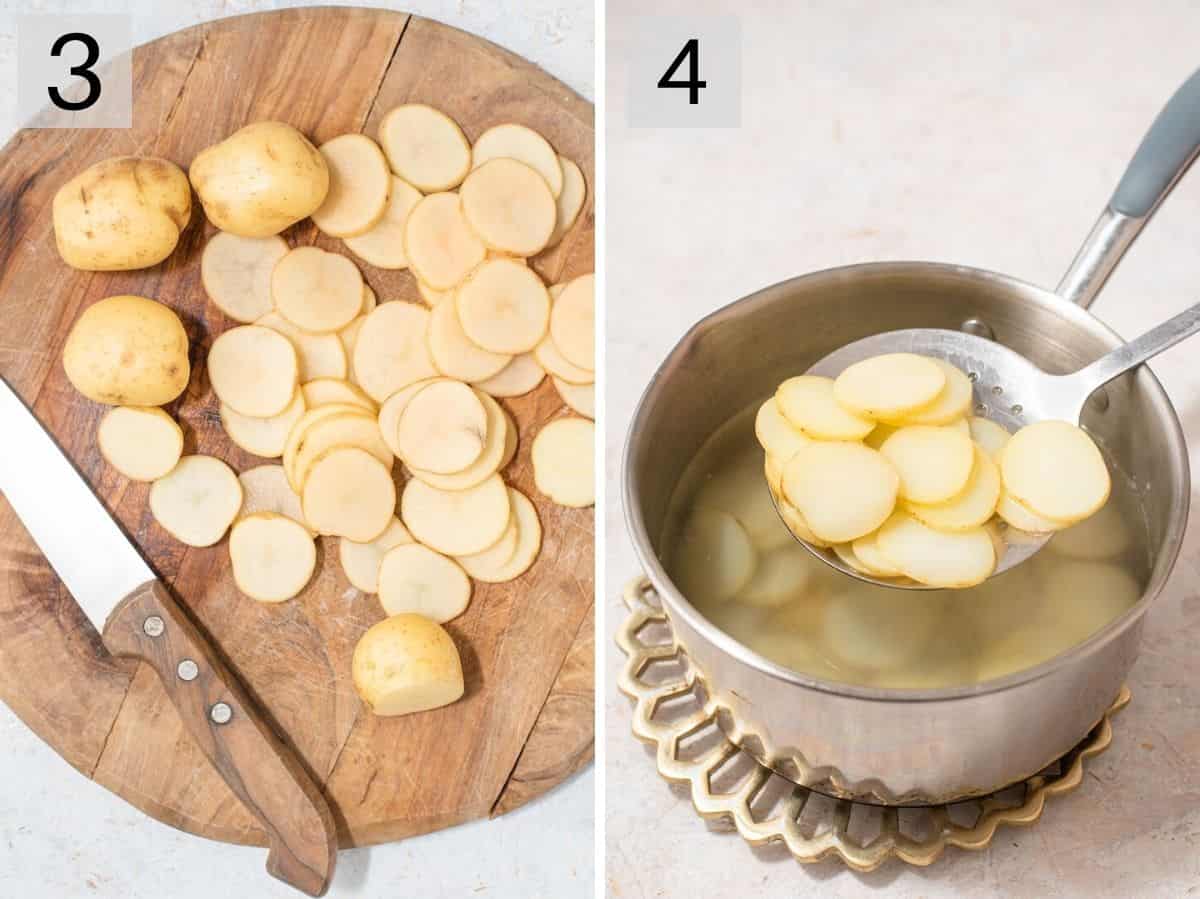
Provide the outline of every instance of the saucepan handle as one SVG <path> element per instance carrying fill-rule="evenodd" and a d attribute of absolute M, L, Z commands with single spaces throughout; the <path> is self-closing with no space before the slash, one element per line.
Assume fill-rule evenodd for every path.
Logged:
<path fill-rule="evenodd" d="M 1174 94 L 1152 124 L 1130 162 L 1109 202 L 1056 289 L 1060 296 L 1087 309 L 1126 251 L 1178 180 L 1188 169 L 1200 151 L 1200 71 L 1196 71 Z"/>

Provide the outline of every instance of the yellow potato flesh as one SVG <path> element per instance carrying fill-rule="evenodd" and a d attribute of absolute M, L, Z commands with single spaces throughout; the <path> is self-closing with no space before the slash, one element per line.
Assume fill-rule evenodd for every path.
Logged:
<path fill-rule="evenodd" d="M 1032 534 L 1042 534 L 1060 531 L 1070 526 L 1068 522 L 1058 521 L 1041 516 L 1029 509 L 1005 491 L 1003 489 L 996 508 L 997 515 L 1005 522 L 1017 530 Z"/>
<path fill-rule="evenodd" d="M 247 416 L 266 418 L 281 414 L 294 399 L 299 381 L 299 369 L 296 351 L 288 339 L 277 332 L 259 325 L 243 325 L 221 333 L 210 347 L 207 363 L 209 380 L 219 399 L 235 411 Z"/>
<path fill-rule="evenodd" d="M 839 404 L 852 413 L 871 419 L 897 419 L 933 403 L 945 385 L 946 379 L 942 369 L 931 359 L 911 353 L 894 353 L 869 358 L 848 366 L 834 381 L 833 395 Z"/>
<path fill-rule="evenodd" d="M 356 644 L 352 660 L 352 673 L 356 691 L 376 716 L 395 716 L 425 711 L 455 702 L 464 692 L 463 671 L 458 651 L 450 635 L 438 624 L 418 614 L 402 614 L 389 617 L 371 627 Z"/>
<path fill-rule="evenodd" d="M 366 543 L 357 543 L 342 537 L 339 542 L 339 558 L 343 572 L 351 584 L 366 593 L 377 593 L 379 589 L 379 569 L 384 556 L 389 550 L 397 546 L 412 543 L 413 539 L 399 519 L 393 518 L 382 534 L 374 540 Z"/>
<path fill-rule="evenodd" d="M 419 104 L 406 104 L 390 110 L 379 124 L 379 140 L 393 171 L 420 191 L 427 193 L 450 190 L 458 185 L 469 171 L 471 163 L 471 147 L 458 125 L 447 115 L 431 107 Z"/>
<path fill-rule="evenodd" d="M 271 291 L 271 280 L 274 267 L 289 251 L 287 243 L 282 237 L 247 238 L 219 231 L 207 243 L 201 257 L 201 279 L 206 292 L 215 305 L 228 316 L 241 323 L 253 322 L 274 309 Z"/>
<path fill-rule="evenodd" d="M 389 550 L 383 557 L 378 576 L 380 601 L 386 614 L 391 615 L 410 613 L 419 614 L 433 621 L 443 623 L 460 615 L 467 607 L 471 593 L 471 583 L 466 573 L 457 562 L 417 543 L 408 543 Z"/>
<path fill-rule="evenodd" d="M 546 247 L 553 247 L 558 244 L 575 223 L 586 199 L 587 191 L 586 181 L 580 168 L 573 161 L 561 156 L 559 158 L 564 177 L 563 188 L 556 201 L 556 223 Z"/>
<path fill-rule="evenodd" d="M 297 390 L 291 403 L 280 414 L 266 418 L 244 416 L 222 402 L 219 410 L 223 426 L 230 439 L 237 445 L 246 451 L 265 458 L 277 458 L 282 455 L 291 429 L 308 409 L 302 391 Z"/>
<path fill-rule="evenodd" d="M 533 350 L 547 334 L 551 309 L 550 298 L 538 275 L 527 267 L 511 260 L 498 258 L 485 262 L 458 288 L 455 300 L 460 323 L 465 334 L 475 344 L 491 352 L 512 355 Z"/>
<path fill-rule="evenodd" d="M 463 331 L 455 303 L 451 302 L 435 307 L 431 314 L 428 336 L 428 345 L 431 357 L 439 372 L 459 380 L 475 382 L 485 380 L 498 374 L 513 360 L 512 355 L 489 352 L 472 342 Z"/>
<path fill-rule="evenodd" d="M 199 547 L 211 546 L 219 541 L 236 518 L 242 505 L 243 494 L 240 481 L 227 464 L 210 456 L 192 455 L 183 457 L 169 473 L 153 483 L 149 493 L 149 507 L 157 522 L 177 539 L 190 546 Z"/>
<path fill-rule="evenodd" d="M 383 216 L 387 207 L 392 181 L 387 162 L 378 145 L 364 134 L 341 134 L 319 147 L 329 171 L 329 189 L 321 205 L 311 215 L 313 223 L 323 232 L 331 236 L 345 238 L 361 235 L 369 231 Z"/>
<path fill-rule="evenodd" d="M 920 503 L 940 503 L 948 501 L 960 493 L 967 484 L 975 461 L 974 447 L 971 439 L 956 428 L 933 426 L 907 426 L 898 430 L 885 441 L 879 451 L 895 469 L 901 481 L 900 495 L 903 499 Z"/>
<path fill-rule="evenodd" d="M 371 229 L 360 235 L 344 238 L 345 246 L 356 255 L 377 268 L 388 270 L 400 270 L 408 267 L 407 257 L 404 251 L 403 238 L 405 224 L 411 211 L 422 198 L 420 191 L 400 178 L 392 176 L 389 198 L 382 217 Z"/>
<path fill-rule="evenodd" d="M 806 375 L 790 378 L 779 385 L 775 397 L 781 412 L 789 422 L 809 436 L 817 439 L 835 441 L 851 441 L 864 439 L 875 426 L 875 422 L 868 418 L 854 414 L 838 403 L 834 395 L 834 381 L 824 377 Z"/>
<path fill-rule="evenodd" d="M 398 421 L 396 443 L 406 464 L 439 474 L 449 474 L 464 470 L 478 459 L 486 443 L 487 417 L 486 412 L 476 393 L 468 385 L 455 381 L 447 380 L 430 384 L 415 394 L 407 404 Z"/>
<path fill-rule="evenodd" d="M 900 481 L 896 471 L 880 453 L 860 444 L 844 442 L 815 442 L 796 453 L 785 465 L 782 484 L 785 497 L 800 512 L 812 533 L 822 540 L 833 544 L 849 542 L 874 531 L 886 520 L 895 507 Z"/>
<path fill-rule="evenodd" d="M 344 537 L 359 542 L 368 542 L 378 537 L 386 528 L 392 519 L 396 501 L 394 484 L 389 469 L 370 453 L 357 447 L 340 446 L 328 451 L 312 464 L 305 479 L 301 497 L 304 516 L 312 528 L 321 534 Z"/>
<path fill-rule="evenodd" d="M 953 532 L 941 531 L 928 527 L 906 513 L 897 511 L 879 530 L 876 540 L 878 548 L 885 558 L 910 578 L 928 586 L 959 589 L 982 583 L 990 576 L 996 566 L 996 553 L 992 538 L 984 528 Z"/>
<path fill-rule="evenodd" d="M 487 583 L 501 583 L 513 580 L 525 573 L 537 558 L 542 542 L 542 528 L 533 503 L 518 490 L 508 487 L 508 493 L 517 535 L 516 545 L 508 561 L 498 566 L 484 560 L 482 553 L 469 556 L 459 556 L 458 561 L 473 579 Z"/>
<path fill-rule="evenodd" d="M 897 577 L 902 576 L 903 572 L 888 560 L 878 548 L 877 532 L 858 538 L 851 545 L 855 556 L 867 572 L 873 576 L 880 577 Z"/>
<path fill-rule="evenodd" d="M 259 512 L 272 512 L 283 515 L 309 529 L 302 512 L 299 496 L 292 490 L 282 465 L 274 464 L 267 464 L 248 469 L 237 476 L 243 490 L 243 503 L 238 517 L 242 517 Z"/>
<path fill-rule="evenodd" d="M 938 530 L 955 531 L 965 530 L 981 526 L 994 516 L 1001 492 L 1001 481 L 998 467 L 989 455 L 979 445 L 974 445 L 974 463 L 971 474 L 966 485 L 958 495 L 941 504 L 926 504 L 906 501 L 905 508 L 913 516 L 925 524 Z"/>
<path fill-rule="evenodd" d="M 513 397 L 523 395 L 535 389 L 544 379 L 546 372 L 539 363 L 533 353 L 523 353 L 512 357 L 511 362 L 501 371 L 489 378 L 475 382 L 474 386 L 494 397 Z"/>
<path fill-rule="evenodd" d="M 271 282 L 272 297 L 276 308 L 283 317 L 306 333 L 319 334 L 336 332 L 348 324 L 362 311 L 364 293 L 362 277 L 356 266 L 347 257 L 309 246 L 292 249 L 274 267 Z"/>
<path fill-rule="evenodd" d="M 489 129 L 479 136 L 472 148 L 472 167 L 477 168 L 495 158 L 509 158 L 523 163 L 536 171 L 544 178 L 554 197 L 558 197 L 563 189 L 563 172 L 558 155 L 544 137 L 528 127 L 516 124 L 502 124 Z"/>
<path fill-rule="evenodd" d="M 297 445 L 294 460 L 287 469 L 292 479 L 293 488 L 298 492 L 302 492 L 308 476 L 315 462 L 328 451 L 334 448 L 352 446 L 365 450 L 390 471 L 393 460 L 391 451 L 382 438 L 375 418 L 356 412 L 331 416 L 309 426 Z"/>
<path fill-rule="evenodd" d="M 473 232 L 462 214 L 458 195 L 454 193 L 438 193 L 426 196 L 410 211 L 404 230 L 404 249 L 411 269 L 419 281 L 438 291 L 447 291 L 456 286 L 486 258 L 486 247 Z"/>
<path fill-rule="evenodd" d="M 545 180 L 530 167 L 513 159 L 495 158 L 473 170 L 465 179 L 460 189 L 462 212 L 471 228 L 490 249 L 516 256 L 532 256 L 544 249 L 553 233 L 557 214 L 555 200 Z"/>
<path fill-rule="evenodd" d="M 183 430 L 166 412 L 156 407 L 121 406 L 110 409 L 102 418 L 97 430 L 97 445 L 106 461 L 128 478 L 144 482 L 153 481 L 169 473 L 179 461 L 183 447 Z"/>
<path fill-rule="evenodd" d="M 1061 521 L 1073 522 L 1088 517 L 1102 507 L 1109 497 L 1111 481 L 1103 456 L 1089 435 L 1077 426 L 1061 421 L 1042 421 L 1022 428 L 1013 435 L 1003 449 L 1000 460 L 1000 468 L 1005 490 L 1023 505 L 1038 515 Z"/>
<path fill-rule="evenodd" d="M 999 454 L 1010 438 L 1009 432 L 1002 426 L 986 418 L 971 416 L 968 421 L 971 438 L 995 460 L 999 460 Z"/>
<path fill-rule="evenodd" d="M 308 334 L 287 320 L 274 309 L 257 320 L 255 324 L 268 328 L 286 337 L 295 349 L 298 359 L 300 381 L 305 382 L 324 378 L 343 379 L 347 375 L 348 361 L 342 340 L 338 334 Z"/>
<path fill-rule="evenodd" d="M 550 317 L 549 330 L 556 346 L 568 361 L 581 368 L 594 370 L 594 275 L 584 275 L 570 281 L 553 303 Z"/>
<path fill-rule="evenodd" d="M 376 409 L 375 403 L 357 386 L 345 380 L 328 378 L 321 378 L 303 383 L 301 387 L 307 408 L 313 408 L 334 403 L 348 403 L 356 405 L 371 413 L 375 413 Z"/>
<path fill-rule="evenodd" d="M 775 397 L 771 396 L 760 406 L 755 418 L 755 433 L 759 443 L 767 454 L 783 462 L 787 461 L 800 450 L 812 442 L 804 433 L 790 423 L 779 410 Z"/>
<path fill-rule="evenodd" d="M 535 480 L 538 490 L 560 505 L 571 507 L 585 507 L 593 504 L 595 497 L 594 479 L 595 429 L 593 422 L 582 418 L 561 418 L 548 423 L 535 437 L 531 453 Z"/>
<path fill-rule="evenodd" d="M 431 486 L 416 478 L 407 481 L 401 497 L 401 519 L 418 541 L 447 555 L 462 556 L 481 552 L 501 538 L 509 522 L 511 511 L 510 499 L 503 481 L 498 475 L 493 475 L 474 487 L 458 491 L 445 491 Z"/>
<path fill-rule="evenodd" d="M 277 603 L 291 599 L 301 592 L 312 577 L 316 562 L 316 550 L 313 538 L 306 528 L 287 517 L 269 512 L 257 512 L 241 518 L 232 526 L 229 548 L 232 572 L 235 582 L 242 593 L 260 602 Z"/>
<path fill-rule="evenodd" d="M 358 334 L 353 359 L 353 371 L 358 384 L 374 401 L 382 403 L 393 393 L 412 383 L 438 374 L 429 353 L 426 341 L 430 313 L 428 309 L 406 302 L 389 302 L 380 305 L 368 315 Z"/>
<path fill-rule="evenodd" d="M 945 385 L 932 402 L 900 416 L 904 425 L 948 425 L 964 417 L 970 410 L 973 397 L 973 386 L 967 375 L 955 366 L 941 359 L 931 357 L 929 361 L 941 369 L 945 377 Z"/>
<path fill-rule="evenodd" d="M 695 508 L 684 523 L 682 535 L 677 544 L 678 558 L 673 566 L 680 591 L 691 601 L 706 607 L 729 601 L 750 582 L 757 565 L 757 553 L 749 537 L 736 518 L 722 511 L 706 508 Z"/>
<path fill-rule="evenodd" d="M 410 467 L 412 475 L 433 487 L 449 491 L 470 489 L 481 483 L 509 463 L 516 446 L 516 427 L 501 407 L 491 397 L 481 393 L 479 398 L 487 412 L 487 435 L 485 447 L 475 462 L 462 471 L 449 474 L 440 474 Z"/>
<path fill-rule="evenodd" d="M 566 405 L 579 414 L 594 420 L 595 416 L 595 398 L 594 385 L 572 385 L 554 376 L 552 380 L 556 389 Z"/>

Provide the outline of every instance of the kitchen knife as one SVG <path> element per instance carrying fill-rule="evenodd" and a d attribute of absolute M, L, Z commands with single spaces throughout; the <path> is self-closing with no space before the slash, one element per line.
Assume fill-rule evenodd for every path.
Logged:
<path fill-rule="evenodd" d="M 4 379 L 0 379 L 0 489 L 48 560 L 113 654 L 138 658 L 154 668 L 190 734 L 246 808 L 257 817 L 269 840 L 268 872 L 312 896 L 322 895 L 328 887 L 336 857 L 336 828 L 323 795 L 294 752 L 265 724 L 261 713 L 230 669 L 218 658 L 208 640 L 163 585 L 60 448 Z"/>

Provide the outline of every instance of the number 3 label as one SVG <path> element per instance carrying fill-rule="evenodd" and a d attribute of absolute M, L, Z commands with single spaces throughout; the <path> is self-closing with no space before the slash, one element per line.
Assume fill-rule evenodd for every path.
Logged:
<path fill-rule="evenodd" d="M 707 87 L 707 81 L 699 80 L 699 42 L 695 37 L 685 43 L 683 48 L 657 83 L 658 88 L 687 88 L 689 92 L 689 105 L 696 105 L 699 101 L 699 90 Z M 686 59 L 688 63 L 688 80 L 671 80 Z"/>
<path fill-rule="evenodd" d="M 59 58 L 68 44 L 79 43 L 86 47 L 87 55 L 84 62 L 69 69 L 69 73 L 83 79 L 88 85 L 88 94 L 82 100 L 70 100 L 63 96 L 56 85 L 47 88 L 51 101 L 59 108 L 70 111 L 77 111 L 90 108 L 99 100 L 102 90 L 101 81 L 92 69 L 100 57 L 100 48 L 96 39 L 89 34 L 80 32 L 69 32 L 58 37 L 51 46 L 50 55 Z"/>

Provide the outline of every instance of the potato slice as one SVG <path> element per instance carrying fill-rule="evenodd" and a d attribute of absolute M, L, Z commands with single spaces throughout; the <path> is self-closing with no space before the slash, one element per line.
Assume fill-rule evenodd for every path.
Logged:
<path fill-rule="evenodd" d="M 877 546 L 886 559 L 912 579 L 929 586 L 960 589 L 982 583 L 992 574 L 996 564 L 996 554 L 992 539 L 983 527 L 951 533 L 930 528 L 904 512 L 896 512 L 880 529 L 876 539 Z"/>
<path fill-rule="evenodd" d="M 363 300 L 360 314 L 364 316 L 377 307 L 378 303 L 377 297 L 373 289 L 364 280 L 363 285 Z"/>
<path fill-rule="evenodd" d="M 218 542 L 236 518 L 242 505 L 243 495 L 241 484 L 231 468 L 219 459 L 205 455 L 183 456 L 169 473 L 153 482 L 149 492 L 149 507 L 157 522 L 175 538 L 190 546 L 207 547 Z"/>
<path fill-rule="evenodd" d="M 494 353 L 513 354 L 532 351 L 547 334 L 550 317 L 550 298 L 538 275 L 524 265 L 508 259 L 498 258 L 482 263 L 458 289 L 455 300 L 460 322 L 467 337 L 479 346 Z"/>
<path fill-rule="evenodd" d="M 1032 511 L 1014 498 L 1006 491 L 1002 490 L 997 506 L 996 513 L 1001 519 L 1012 527 L 1029 534 L 1046 534 L 1063 530 L 1071 526 L 1068 522 L 1057 521 L 1037 514 Z"/>
<path fill-rule="evenodd" d="M 329 170 L 329 187 L 323 203 L 311 216 L 313 223 L 324 233 L 334 237 L 346 238 L 361 235 L 370 230 L 384 215 L 388 202 L 392 178 L 387 161 L 378 145 L 366 135 L 352 133 L 340 135 L 321 145 L 319 150 Z"/>
<path fill-rule="evenodd" d="M 310 427 L 322 420 L 344 414 L 356 414 L 367 417 L 372 417 L 370 412 L 353 403 L 331 403 L 307 410 L 289 432 L 282 456 L 282 464 L 289 477 L 289 483 L 293 478 L 293 469 L 297 453 Z"/>
<path fill-rule="evenodd" d="M 1093 516 L 1058 533 L 1048 545 L 1058 554 L 1084 560 L 1100 560 L 1116 558 L 1126 552 L 1132 541 L 1131 529 L 1116 503 L 1110 501 Z"/>
<path fill-rule="evenodd" d="M 541 367 L 547 372 L 569 383 L 582 386 L 594 383 L 595 377 L 595 372 L 571 364 L 562 354 L 548 332 L 533 351 L 533 355 Z"/>
<path fill-rule="evenodd" d="M 314 408 L 334 403 L 346 403 L 356 405 L 373 415 L 377 412 L 376 405 L 357 385 L 345 380 L 329 378 L 320 378 L 302 384 L 301 388 L 307 408 Z"/>
<path fill-rule="evenodd" d="M 553 305 L 550 318 L 550 332 L 556 346 L 565 358 L 574 365 L 594 371 L 594 276 L 589 274 L 578 277 L 567 284 Z"/>
<path fill-rule="evenodd" d="M 463 556 L 480 552 L 492 545 L 502 537 L 510 518 L 510 500 L 503 481 L 499 475 L 494 474 L 476 486 L 462 491 L 445 491 L 431 486 L 416 477 L 408 481 L 401 496 L 401 519 L 417 540 L 446 555 Z"/>
<path fill-rule="evenodd" d="M 802 596 L 810 583 L 815 562 L 807 550 L 790 541 L 760 556 L 753 576 L 737 595 L 739 602 L 762 608 L 777 608 Z"/>
<path fill-rule="evenodd" d="M 999 462 L 1005 490 L 1030 510 L 1041 516 L 1061 521 L 1078 522 L 1099 510 L 1109 498 L 1111 481 L 1104 458 L 1090 436 L 1079 427 L 1062 421 L 1042 421 L 1019 429 L 1005 446 Z"/>
<path fill-rule="evenodd" d="M 903 576 L 903 572 L 888 560 L 886 556 L 878 549 L 877 532 L 858 538 L 851 545 L 855 556 L 867 573 L 875 577 L 898 577 Z"/>
<path fill-rule="evenodd" d="M 474 169 L 461 184 L 460 195 L 463 216 L 472 229 L 489 249 L 517 256 L 532 256 L 545 248 L 554 230 L 557 212 L 555 198 L 546 182 L 535 170 L 521 162 L 508 158 L 495 158 Z"/>
<path fill-rule="evenodd" d="M 854 549 L 854 542 L 837 544 L 833 546 L 834 551 L 841 561 L 852 569 L 868 576 L 878 578 L 896 577 L 900 574 L 895 567 L 889 564 L 885 568 L 877 569 L 867 563 L 859 557 Z"/>
<path fill-rule="evenodd" d="M 238 474 L 238 478 L 243 490 L 243 501 L 239 518 L 259 512 L 272 512 L 288 517 L 310 530 L 302 512 L 299 496 L 292 490 L 282 464 L 264 464 Z"/>
<path fill-rule="evenodd" d="M 973 441 L 982 448 L 992 457 L 994 461 L 998 461 L 1000 452 L 1007 443 L 1011 435 L 1004 427 L 988 419 L 972 415 L 968 420 L 968 424 L 970 435 Z"/>
<path fill-rule="evenodd" d="M 889 591 L 877 590 L 868 598 L 858 591 L 849 589 L 833 593 L 825 604 L 824 613 L 819 620 L 821 631 L 820 643 L 838 661 L 861 671 L 889 670 L 921 656 L 944 622 L 945 606 L 940 597 L 923 594 L 910 594 L 901 601 Z"/>
<path fill-rule="evenodd" d="M 444 290 L 438 290 L 417 279 L 418 291 L 422 298 L 430 307 L 435 308 L 447 300 L 452 301 L 454 296 L 454 287 Z"/>
<path fill-rule="evenodd" d="M 361 311 L 364 302 L 363 281 L 358 268 L 347 257 L 311 246 L 302 246 L 289 251 L 276 265 L 272 273 L 271 290 L 275 307 L 285 319 L 307 333 L 319 334 L 337 331 L 349 324 Z"/>
<path fill-rule="evenodd" d="M 595 400 L 594 385 L 572 385 L 555 376 L 552 380 L 556 389 L 566 405 L 576 412 L 590 419 L 595 419 Z"/>
<path fill-rule="evenodd" d="M 256 325 L 268 328 L 282 335 L 290 341 L 297 354 L 300 380 L 305 382 L 323 378 L 343 379 L 347 376 L 348 362 L 342 341 L 337 334 L 314 335 L 305 332 L 290 322 L 276 311 L 271 311 L 257 320 Z"/>
<path fill-rule="evenodd" d="M 444 374 L 462 381 L 481 381 L 498 374 L 512 361 L 513 355 L 493 353 L 483 349 L 471 341 L 462 330 L 455 302 L 448 302 L 435 307 L 430 317 L 428 340 L 430 355 L 436 368 Z"/>
<path fill-rule="evenodd" d="M 487 415 L 475 391 L 461 382 L 446 380 L 427 385 L 410 399 L 400 416 L 397 426 L 396 443 L 406 464 L 435 473 L 446 474 L 462 471 L 478 459 L 486 443 Z"/>
<path fill-rule="evenodd" d="M 451 474 L 438 474 L 415 468 L 409 468 L 413 476 L 438 489 L 451 491 L 471 489 L 507 466 L 515 453 L 517 442 L 517 428 L 511 419 L 494 399 L 480 392 L 479 398 L 488 412 L 487 442 L 478 459 L 463 471 Z"/>
<path fill-rule="evenodd" d="M 290 600 L 302 591 L 312 577 L 316 563 L 316 546 L 308 529 L 285 516 L 270 512 L 256 512 L 239 519 L 232 527 L 229 546 L 232 574 L 239 590 L 254 600 L 267 603 L 276 603 Z"/>
<path fill-rule="evenodd" d="M 594 471 L 595 447 L 595 427 L 593 422 L 582 418 L 569 417 L 553 420 L 543 427 L 533 441 L 531 453 L 535 483 L 539 491 L 559 505 L 577 508 L 592 506 L 595 500 Z"/>
<path fill-rule="evenodd" d="M 353 370 L 357 382 L 374 401 L 381 403 L 398 390 L 412 383 L 438 374 L 430 356 L 425 339 L 430 317 L 429 310 L 407 302 L 389 302 L 379 306 L 369 314 L 358 335 L 353 358 Z"/>
<path fill-rule="evenodd" d="M 398 518 L 393 518 L 383 533 L 372 541 L 360 544 L 342 537 L 339 542 L 339 556 L 342 569 L 348 580 L 353 586 L 366 593 L 378 593 L 380 566 L 385 554 L 394 547 L 414 543 L 412 536 Z"/>
<path fill-rule="evenodd" d="M 349 369 L 349 376 L 353 381 L 354 375 L 352 364 L 353 356 L 359 334 L 366 319 L 366 315 L 359 315 L 338 332 L 338 337 L 343 346 Z"/>
<path fill-rule="evenodd" d="M 367 451 L 390 472 L 394 456 L 383 440 L 375 418 L 356 412 L 333 415 L 309 426 L 297 445 L 295 457 L 290 467 L 285 466 L 293 487 L 298 493 L 302 493 L 304 485 L 316 461 L 329 450 L 344 446 L 353 446 Z"/>
<path fill-rule="evenodd" d="M 519 161 L 533 169 L 544 178 L 554 197 L 558 197 L 563 189 L 564 176 L 558 155 L 547 141 L 535 131 L 522 125 L 509 123 L 495 126 L 482 133 L 472 146 L 472 167 L 477 169 L 494 158 L 507 158 Z"/>
<path fill-rule="evenodd" d="M 791 534 L 819 548 L 830 548 L 834 545 L 828 541 L 822 539 L 812 532 L 810 527 L 799 510 L 784 498 L 778 496 L 778 513 L 782 521 Z"/>
<path fill-rule="evenodd" d="M 242 325 L 220 334 L 214 341 L 209 351 L 207 363 L 209 380 L 217 397 L 235 411 L 248 416 L 267 418 L 282 413 L 293 400 L 299 381 L 299 369 L 296 351 L 288 339 L 277 332 L 259 325 Z"/>
<path fill-rule="evenodd" d="M 972 383 L 963 371 L 950 363 L 938 358 L 928 359 L 939 367 L 945 376 L 945 385 L 932 402 L 914 411 L 909 412 L 900 417 L 904 425 L 948 425 L 968 415 L 973 398 L 973 388 Z"/>
<path fill-rule="evenodd" d="M 287 241 L 278 236 L 260 238 L 246 237 L 218 231 L 206 244 L 201 257 L 201 280 L 206 293 L 216 306 L 229 317 L 241 323 L 251 323 L 274 308 L 271 291 L 272 272 L 276 263 L 289 252 Z"/>
<path fill-rule="evenodd" d="M 268 418 L 260 418 L 241 415 L 223 402 L 220 406 L 219 411 L 224 430 L 233 443 L 250 453 L 266 458 L 277 458 L 281 456 L 291 429 L 307 410 L 303 392 L 297 388 L 292 401 L 283 412 Z"/>
<path fill-rule="evenodd" d="M 813 441 L 787 420 L 780 411 L 776 400 L 773 395 L 760 406 L 755 418 L 755 432 L 757 440 L 767 454 L 784 463 L 802 449 Z"/>
<path fill-rule="evenodd" d="M 822 540 L 833 544 L 849 542 L 874 531 L 888 519 L 894 509 L 900 484 L 896 471 L 880 453 L 859 444 L 844 442 L 814 442 L 798 452 L 785 464 L 782 483 L 784 496 L 799 511 L 812 533 Z"/>
<path fill-rule="evenodd" d="M 966 485 L 958 495 L 942 504 L 926 504 L 906 501 L 904 505 L 909 514 L 928 526 L 942 531 L 961 531 L 979 527 L 992 518 L 1001 494 L 1000 470 L 985 450 L 975 444 L 974 449 L 974 463 L 971 474 Z"/>
<path fill-rule="evenodd" d="M 345 247 L 371 265 L 384 270 L 401 270 L 409 267 L 404 248 L 403 237 L 405 224 L 411 211 L 422 198 L 421 192 L 400 178 L 392 175 L 389 198 L 382 217 L 367 231 L 357 236 L 344 238 Z"/>
<path fill-rule="evenodd" d="M 540 551 L 542 540 L 542 528 L 534 504 L 523 494 L 514 488 L 508 487 L 512 518 L 516 522 L 517 545 L 510 559 L 500 567 L 492 567 L 484 564 L 483 553 L 457 557 L 459 562 L 473 579 L 486 583 L 501 583 L 514 580 L 522 575 L 532 566 Z"/>
<path fill-rule="evenodd" d="M 508 526 L 499 540 L 493 545 L 478 553 L 457 557 L 458 562 L 469 572 L 473 566 L 476 570 L 490 571 L 502 570 L 513 558 L 517 550 L 519 539 L 519 520 L 514 508 Z M 510 488 L 510 502 L 514 499 Z"/>
<path fill-rule="evenodd" d="M 853 441 L 865 438 L 875 426 L 875 422 L 868 418 L 854 414 L 836 400 L 834 394 L 834 380 L 818 376 L 803 375 L 789 378 L 778 386 L 775 396 L 780 411 L 791 424 L 805 432 L 807 436 L 823 440 Z"/>
<path fill-rule="evenodd" d="M 782 497 L 782 479 L 784 466 L 787 461 L 767 452 L 764 462 L 764 475 L 770 492 L 775 495 L 777 500 Z"/>
<path fill-rule="evenodd" d="M 547 248 L 556 246 L 573 226 L 586 200 L 587 190 L 586 181 L 582 172 L 576 163 L 560 155 L 559 160 L 563 174 L 563 188 L 556 201 L 556 222 L 555 227 L 547 244 Z"/>
<path fill-rule="evenodd" d="M 392 109 L 383 117 L 379 127 L 379 139 L 392 170 L 420 191 L 427 193 L 450 190 L 462 182 L 471 167 L 471 147 L 460 128 L 451 118 L 435 108 L 419 104 L 405 104 Z"/>
<path fill-rule="evenodd" d="M 869 358 L 850 365 L 836 378 L 833 391 L 834 398 L 848 411 L 867 418 L 897 420 L 934 402 L 945 386 L 946 378 L 943 370 L 930 358 L 910 353 L 892 353 Z"/>
<path fill-rule="evenodd" d="M 320 534 L 344 537 L 362 543 L 370 542 L 380 536 L 393 518 L 396 500 L 395 488 L 389 468 L 367 451 L 356 446 L 338 446 L 327 451 L 316 459 L 308 470 L 301 495 L 303 513 L 310 526 Z"/>
<path fill-rule="evenodd" d="M 395 547 L 385 554 L 381 563 L 378 576 L 380 601 L 386 614 L 416 613 L 439 623 L 449 621 L 465 611 L 471 596 L 471 583 L 463 568 L 451 559 L 415 542 Z"/>
<path fill-rule="evenodd" d="M 902 499 L 925 504 L 944 503 L 959 495 L 966 486 L 975 463 L 974 446 L 970 438 L 956 428 L 918 425 L 901 428 L 886 440 L 879 451 L 894 467 L 900 478 Z"/>
<path fill-rule="evenodd" d="M 394 455 L 398 456 L 402 455 L 396 441 L 400 416 L 413 396 L 426 386 L 447 379 L 439 378 L 424 379 L 413 383 L 392 394 L 380 407 L 377 418 L 381 434 L 386 444 L 391 448 Z"/>
<path fill-rule="evenodd" d="M 530 392 L 540 385 L 545 376 L 545 372 L 533 353 L 523 353 L 512 357 L 512 361 L 499 372 L 491 377 L 474 383 L 475 387 L 494 397 L 513 397 L 523 395 Z"/>
<path fill-rule="evenodd" d="M 125 476 L 133 480 L 146 482 L 153 481 L 168 474 L 180 460 L 183 447 L 183 430 L 168 413 L 157 407 L 117 406 L 109 409 L 101 419 L 97 432 L 98 449 L 105 460 Z"/>
<path fill-rule="evenodd" d="M 758 563 L 757 553 L 751 540 L 737 519 L 723 511 L 703 507 L 693 509 L 684 524 L 681 536 L 676 545 L 677 558 L 672 566 L 678 588 L 693 604 L 705 608 L 729 601 L 750 583 Z"/>
<path fill-rule="evenodd" d="M 397 716 L 429 710 L 456 702 L 464 693 L 463 671 L 458 651 L 448 633 L 437 623 L 418 614 L 402 614 L 387 618 L 371 627 L 358 642 L 353 653 L 352 672 L 355 688 L 372 713 L 378 716 Z"/>
<path fill-rule="evenodd" d="M 878 422 L 873 430 L 864 438 L 863 443 L 870 448 L 878 450 L 888 438 L 899 429 L 900 425 L 894 425 L 882 422 Z"/>
<path fill-rule="evenodd" d="M 458 195 L 454 193 L 436 193 L 425 196 L 410 212 L 404 230 L 404 248 L 411 269 L 418 280 L 437 290 L 449 290 L 459 283 L 486 258 L 486 248 L 467 223 L 462 214 Z"/>

